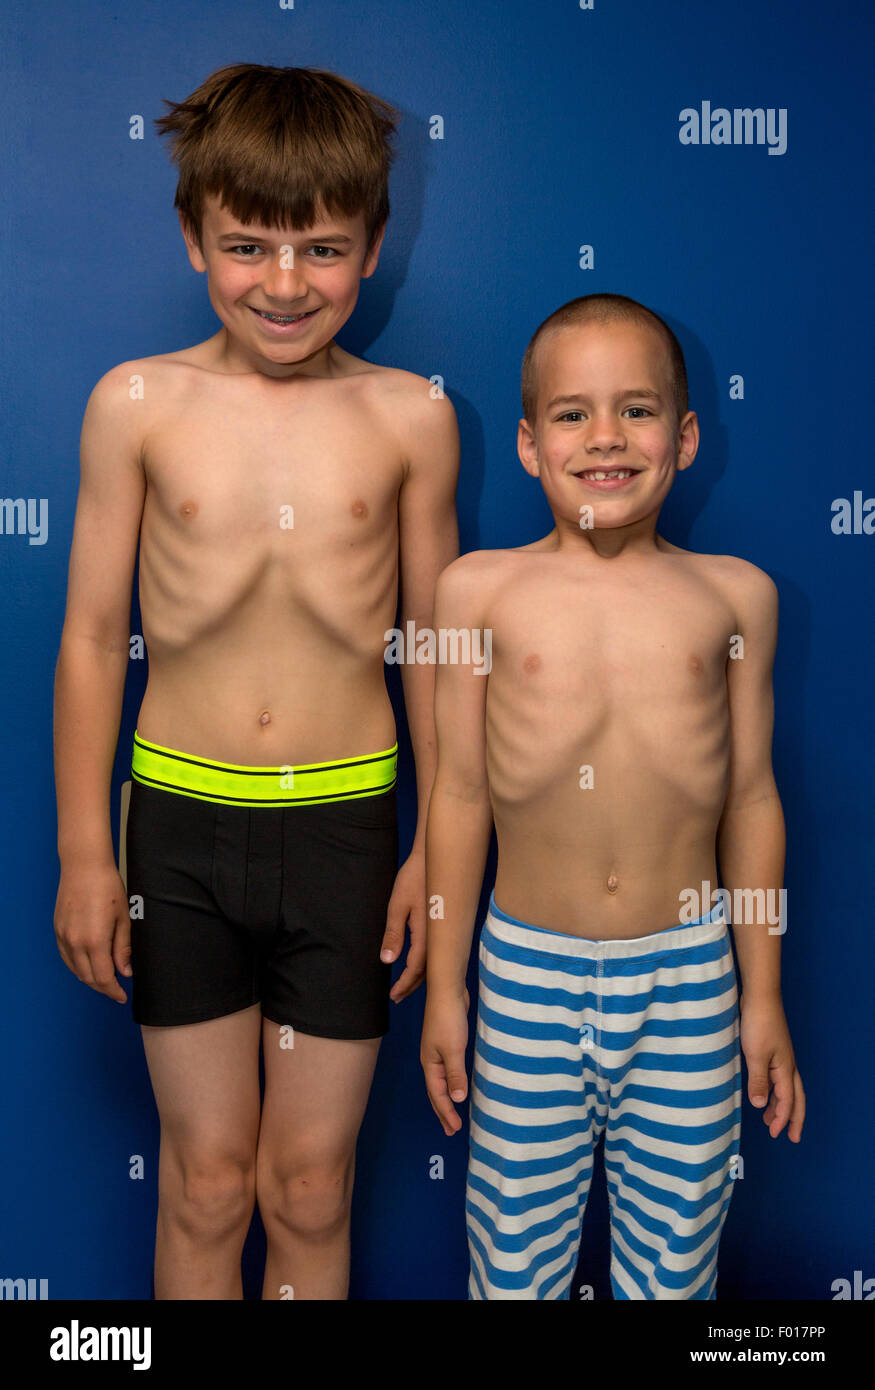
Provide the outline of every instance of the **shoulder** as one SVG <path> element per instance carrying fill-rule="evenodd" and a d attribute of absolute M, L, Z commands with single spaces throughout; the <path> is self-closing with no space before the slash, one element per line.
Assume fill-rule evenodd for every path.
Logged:
<path fill-rule="evenodd" d="M 421 440 L 425 433 L 432 437 L 436 434 L 453 435 L 457 430 L 455 410 L 440 379 L 427 378 L 412 372 L 397 368 L 378 366 L 369 375 L 369 390 L 375 405 L 384 411 L 386 417 L 412 441 Z"/>
<path fill-rule="evenodd" d="M 703 578 L 722 598 L 734 614 L 739 633 L 760 636 L 771 642 L 776 638 L 779 600 L 777 585 L 766 572 L 747 560 L 731 555 L 690 554 L 698 564 Z"/>
<path fill-rule="evenodd" d="M 739 557 L 728 555 L 702 555 L 697 557 L 703 562 L 714 582 L 724 589 L 728 597 L 742 603 L 777 604 L 778 592 L 776 584 L 766 572 L 751 562 Z"/>
<path fill-rule="evenodd" d="M 148 431 L 155 423 L 158 412 L 175 409 L 185 394 L 193 389 L 193 379 L 203 374 L 194 365 L 172 354 L 164 354 L 127 360 L 117 364 L 102 375 L 92 389 L 85 408 L 82 430 L 86 444 L 96 441 L 102 447 L 108 442 L 121 444 L 140 453 Z"/>
<path fill-rule="evenodd" d="M 436 593 L 437 600 L 449 606 L 469 609 L 485 605 L 502 586 L 512 572 L 514 552 L 509 550 L 477 550 L 462 555 L 444 569 L 438 579 Z"/>
<path fill-rule="evenodd" d="M 89 398 L 100 404 L 121 400 L 147 399 L 147 384 L 160 380 L 163 389 L 178 381 L 181 386 L 184 381 L 198 374 L 198 369 L 181 354 L 160 354 L 121 362 L 106 372 L 96 383 Z"/>

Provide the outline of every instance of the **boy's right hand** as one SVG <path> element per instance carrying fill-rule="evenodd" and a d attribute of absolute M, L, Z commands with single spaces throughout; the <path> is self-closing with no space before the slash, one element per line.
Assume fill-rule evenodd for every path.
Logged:
<path fill-rule="evenodd" d="M 120 1003 L 127 1003 L 127 996 L 116 978 L 115 970 L 130 977 L 130 919 L 126 889 L 114 861 L 105 864 L 82 863 L 62 869 L 54 916 L 54 927 L 60 954 L 66 965 L 82 982 Z"/>
<path fill-rule="evenodd" d="M 465 1101 L 468 1091 L 465 1067 L 465 1054 L 468 1037 L 468 1019 L 469 995 L 466 988 L 462 994 L 436 997 L 429 993 L 426 1001 L 420 1054 L 429 1100 L 445 1132 L 449 1137 L 461 1128 L 462 1121 L 452 1103 Z"/>

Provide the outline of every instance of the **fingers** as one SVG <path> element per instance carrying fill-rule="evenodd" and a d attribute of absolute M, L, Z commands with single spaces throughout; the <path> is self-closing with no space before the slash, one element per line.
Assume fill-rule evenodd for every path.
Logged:
<path fill-rule="evenodd" d="M 390 998 L 396 1003 L 414 992 L 422 982 L 425 976 L 426 956 L 425 941 L 411 932 L 411 940 L 403 972 L 395 982 L 390 991 Z"/>
<path fill-rule="evenodd" d="M 91 979 L 85 980 L 95 990 L 120 1003 L 127 1003 L 127 996 L 116 978 L 112 955 L 103 943 L 100 947 L 91 950 L 88 957 L 91 971 Z"/>
<path fill-rule="evenodd" d="M 131 954 L 131 927 L 130 918 L 126 913 L 118 918 L 113 940 L 112 953 L 113 962 L 116 970 L 129 978 L 132 974 L 132 969 L 130 964 Z"/>
<path fill-rule="evenodd" d="M 407 917 L 407 909 L 401 905 L 403 900 L 390 899 L 387 911 L 387 924 L 381 944 L 380 956 L 381 960 L 387 963 L 392 963 L 398 958 L 404 942 L 404 934 Z"/>
<path fill-rule="evenodd" d="M 405 928 L 409 927 L 410 941 L 404 970 L 390 990 L 390 997 L 396 1004 L 416 990 L 425 976 L 426 954 L 426 933 L 424 912 L 418 908 L 397 906 L 390 900 L 387 916 L 387 926 L 381 945 L 381 961 L 395 961 L 400 955 L 404 942 Z M 399 894 L 398 903 L 402 904 L 404 900 Z"/>
<path fill-rule="evenodd" d="M 422 1062 L 427 1091 L 431 1105 L 446 1134 L 450 1137 L 461 1128 L 462 1122 L 450 1098 L 444 1060 Z M 457 1078 L 455 1089 L 459 1090 Z"/>
<path fill-rule="evenodd" d="M 794 1071 L 793 1079 L 794 1093 L 794 1101 L 788 1129 L 788 1136 L 792 1142 L 796 1143 L 800 1141 L 806 1110 L 806 1101 L 801 1079 L 798 1071 Z"/>
<path fill-rule="evenodd" d="M 750 1102 L 757 1107 L 765 1106 L 769 1095 L 769 1077 L 767 1060 L 758 1061 L 753 1063 L 748 1057 L 748 1094 Z"/>
<path fill-rule="evenodd" d="M 777 1138 L 791 1119 L 792 1121 L 788 1134 L 794 1142 L 798 1142 L 801 1135 L 801 1127 L 804 1116 L 804 1093 L 799 1079 L 799 1090 L 797 1094 L 796 1082 L 797 1074 L 793 1065 L 787 1062 L 776 1062 L 771 1069 L 773 1080 L 773 1091 L 768 1105 L 763 1114 L 763 1120 L 769 1129 L 770 1137 Z"/>
<path fill-rule="evenodd" d="M 107 946 L 103 942 L 92 944 L 80 944 L 72 949 L 70 967 L 75 975 L 85 984 L 119 1003 L 127 1003 L 127 996 L 116 979 L 112 957 Z"/>

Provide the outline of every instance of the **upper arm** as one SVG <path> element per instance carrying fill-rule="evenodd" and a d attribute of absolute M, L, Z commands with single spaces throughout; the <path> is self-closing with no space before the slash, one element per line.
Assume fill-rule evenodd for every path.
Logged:
<path fill-rule="evenodd" d="M 399 531 L 401 598 L 404 614 L 427 624 L 431 619 L 436 579 L 441 571 L 458 556 L 458 529 L 455 500 L 459 463 L 459 437 L 455 412 L 449 399 L 443 395 L 433 397 L 425 380 L 418 377 L 418 385 L 411 388 L 400 423 L 406 467 L 399 495 Z"/>
<path fill-rule="evenodd" d="M 70 557 L 64 634 L 86 637 L 110 649 L 127 649 L 129 641 L 131 586 L 145 492 L 145 479 L 141 459 L 144 401 L 131 399 L 129 389 L 130 364 L 122 364 L 105 374 L 97 383 L 87 402 L 80 439 L 80 479 Z"/>
<path fill-rule="evenodd" d="M 485 668 L 472 661 L 444 661 L 437 664 L 435 691 L 435 722 L 437 737 L 438 765 L 437 777 L 443 790 L 468 799 L 478 796 L 488 797 L 486 757 L 486 699 L 489 676 Z M 484 621 L 488 583 L 488 564 L 482 552 L 457 559 L 438 579 L 435 601 L 435 631 L 469 633 L 472 653 L 492 649 L 483 645 Z M 475 633 L 482 635 L 479 649 L 475 647 Z"/>
<path fill-rule="evenodd" d="M 726 801 L 727 810 L 775 793 L 771 754 L 774 714 L 772 675 L 777 638 L 778 591 L 770 577 L 753 565 L 742 561 L 738 576 L 733 576 L 731 596 L 738 621 L 738 633 L 743 640 L 742 655 L 731 656 L 726 665 L 731 737 L 729 786 Z"/>

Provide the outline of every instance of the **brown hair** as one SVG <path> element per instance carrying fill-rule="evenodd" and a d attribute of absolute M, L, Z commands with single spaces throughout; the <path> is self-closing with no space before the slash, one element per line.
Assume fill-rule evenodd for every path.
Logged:
<path fill-rule="evenodd" d="M 608 293 L 598 293 L 576 298 L 563 305 L 540 324 L 528 345 L 523 359 L 521 385 L 523 415 L 530 424 L 534 422 L 537 410 L 537 372 L 536 347 L 546 333 L 590 322 L 607 323 L 619 321 L 630 321 L 655 328 L 663 338 L 670 360 L 673 400 L 679 421 L 689 410 L 687 374 L 683 351 L 674 333 L 660 317 L 641 303 L 623 295 Z"/>
<path fill-rule="evenodd" d="M 164 102 L 171 110 L 155 121 L 160 134 L 172 136 L 171 157 L 180 172 L 174 203 L 200 240 L 205 197 L 215 195 L 243 222 L 259 222 L 266 226 L 303 228 L 313 224 L 323 207 L 329 217 L 364 214 L 369 246 L 389 215 L 388 176 L 394 153 L 390 144 L 399 113 L 386 102 L 336 74 L 316 69 L 237 64 L 215 71 L 184 102 Z"/>

